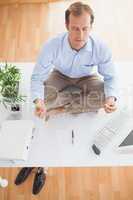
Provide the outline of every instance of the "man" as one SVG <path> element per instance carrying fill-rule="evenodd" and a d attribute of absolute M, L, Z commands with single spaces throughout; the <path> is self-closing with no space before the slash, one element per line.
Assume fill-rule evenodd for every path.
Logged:
<path fill-rule="evenodd" d="M 66 11 L 65 15 L 65 19 L 66 27 L 68 32 L 62 34 L 50 40 L 45 44 L 39 57 L 31 78 L 31 85 L 32 99 L 35 104 L 35 113 L 38 117 L 43 118 L 46 114 L 46 108 L 47 96 L 51 96 L 49 94 L 51 91 L 51 94 L 61 92 L 65 87 L 73 85 L 79 87 L 84 94 L 89 94 L 89 98 L 91 99 L 91 94 L 93 96 L 97 96 L 97 98 L 100 102 L 100 107 L 104 107 L 104 109 L 108 114 L 116 110 L 116 76 L 111 54 L 109 50 L 105 44 L 100 40 L 90 35 L 90 34 L 94 20 L 94 15 L 92 9 L 87 5 L 80 2 L 76 2 L 71 5 Z M 94 71 L 94 66 L 97 66 L 99 74 L 103 75 L 104 82 L 100 80 L 99 76 L 96 75 Z M 57 98 L 57 95 L 54 96 Z"/>
<path fill-rule="evenodd" d="M 114 112 L 116 109 L 116 100 L 117 96 L 116 85 L 116 76 L 112 59 L 111 54 L 109 50 L 105 44 L 100 40 L 90 35 L 90 34 L 94 20 L 94 15 L 92 9 L 87 5 L 80 2 L 76 2 L 71 5 L 65 12 L 65 24 L 68 31 L 46 42 L 39 57 L 31 78 L 31 88 L 32 100 L 35 105 L 35 115 L 42 118 L 47 114 L 47 107 L 49 101 L 55 103 L 51 103 L 50 108 L 55 107 L 62 106 L 64 101 L 66 104 L 70 103 L 70 106 L 74 107 L 75 104 L 79 106 L 78 108 L 86 107 L 100 109 L 98 108 L 104 107 L 105 111 L 108 113 Z M 76 99 L 70 98 L 70 92 L 69 89 L 65 99 L 62 100 L 60 94 L 67 90 L 65 89 L 72 87 L 73 85 L 76 92 Z M 103 75 L 104 83 L 95 72 L 95 66 L 97 66 L 99 74 Z M 29 168 L 26 168 L 22 174 L 29 173 Z M 81 101 L 84 96 L 87 100 L 85 104 L 83 101 Z M 18 175 L 21 178 L 22 177 Z"/>

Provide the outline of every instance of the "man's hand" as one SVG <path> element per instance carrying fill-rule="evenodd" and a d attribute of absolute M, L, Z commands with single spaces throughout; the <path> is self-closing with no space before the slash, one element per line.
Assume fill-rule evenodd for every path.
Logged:
<path fill-rule="evenodd" d="M 115 98 L 113 97 L 107 97 L 106 101 L 105 99 L 104 109 L 106 113 L 110 113 L 114 112 L 117 108 Z"/>
<path fill-rule="evenodd" d="M 34 103 L 35 103 L 35 115 L 39 117 L 40 118 L 44 118 L 44 117 L 46 114 L 46 108 L 44 104 L 44 101 L 40 99 L 36 99 Z"/>

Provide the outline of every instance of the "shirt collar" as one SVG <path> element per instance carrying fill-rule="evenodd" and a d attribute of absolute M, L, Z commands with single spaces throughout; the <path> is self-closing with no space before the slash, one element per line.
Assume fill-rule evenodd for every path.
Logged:
<path fill-rule="evenodd" d="M 92 45 L 91 38 L 89 37 L 87 42 L 84 47 L 79 50 L 81 51 L 85 51 L 92 52 Z M 64 43 L 66 49 L 71 52 L 78 52 L 76 50 L 72 49 L 68 40 L 68 32 L 65 36 Z"/>

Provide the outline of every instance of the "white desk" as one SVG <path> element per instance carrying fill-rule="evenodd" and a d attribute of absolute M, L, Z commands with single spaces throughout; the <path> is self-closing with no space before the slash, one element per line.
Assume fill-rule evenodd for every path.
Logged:
<path fill-rule="evenodd" d="M 95 155 L 91 149 L 92 140 L 96 131 L 97 130 L 104 125 L 107 120 L 112 117 L 112 114 L 107 114 L 101 110 L 98 114 L 94 113 L 81 114 L 74 117 L 74 116 L 67 114 L 63 114 L 59 116 L 53 117 L 47 122 L 36 121 L 36 129 L 29 154 L 29 158 L 27 162 L 17 162 L 13 163 L 9 162 L 0 162 L 0 166 L 47 166 L 51 167 L 60 166 L 108 166 L 133 165 L 133 155 L 120 155 L 116 153 L 115 149 L 108 149 L 102 152 L 100 156 Z M 128 107 L 129 111 L 133 110 L 133 96 L 132 87 L 133 83 L 132 78 L 132 69 L 133 63 L 116 63 L 119 73 L 120 71 L 121 95 L 121 103 L 126 105 L 128 102 Z M 29 83 L 34 64 L 32 63 L 24 63 L 19 64 L 15 64 L 22 69 L 23 74 L 23 78 L 22 91 L 25 95 L 29 93 Z M 75 136 L 74 140 L 74 144 L 72 144 L 71 132 L 73 128 Z M 3 112 L 4 111 L 0 110 L 0 119 L 4 118 L 3 117 Z M 29 118 L 28 114 L 24 112 L 23 118 Z"/>

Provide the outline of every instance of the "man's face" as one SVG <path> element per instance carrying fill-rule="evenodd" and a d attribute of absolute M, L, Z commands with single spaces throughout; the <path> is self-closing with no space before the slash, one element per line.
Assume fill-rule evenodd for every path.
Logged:
<path fill-rule="evenodd" d="M 66 24 L 67 31 L 68 29 L 69 37 L 69 41 L 72 48 L 78 50 L 82 48 L 86 43 L 88 39 L 90 31 L 91 31 L 91 25 L 90 21 L 91 21 L 90 15 L 86 12 L 85 12 L 80 16 L 75 16 L 71 14 L 70 14 L 69 18 L 69 22 L 70 23 Z"/>

